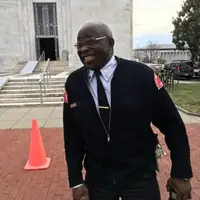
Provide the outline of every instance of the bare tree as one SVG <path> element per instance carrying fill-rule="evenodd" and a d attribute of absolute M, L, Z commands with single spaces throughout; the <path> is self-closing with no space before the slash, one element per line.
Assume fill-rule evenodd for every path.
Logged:
<path fill-rule="evenodd" d="M 148 63 L 157 63 L 158 61 L 159 52 L 158 48 L 159 49 L 158 45 L 152 42 L 153 41 L 148 41 L 147 46 L 146 44 L 145 48 L 136 48 L 134 51 L 134 58 L 138 59 L 143 62 Z"/>
<path fill-rule="evenodd" d="M 142 52 L 138 49 L 134 49 L 134 58 L 139 60 L 140 61 L 143 59 Z"/>
<path fill-rule="evenodd" d="M 148 57 L 149 61 L 149 63 L 152 63 L 157 62 L 159 53 L 158 50 L 158 45 L 152 42 L 153 41 L 148 41 L 146 48 L 146 57 Z"/>

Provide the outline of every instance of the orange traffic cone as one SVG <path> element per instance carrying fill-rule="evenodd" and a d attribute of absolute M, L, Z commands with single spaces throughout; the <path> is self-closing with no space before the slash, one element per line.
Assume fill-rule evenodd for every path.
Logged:
<path fill-rule="evenodd" d="M 50 158 L 46 158 L 46 154 L 42 140 L 40 133 L 40 131 L 36 120 L 34 118 L 32 121 L 32 128 L 30 145 L 29 158 L 29 159 L 24 168 L 26 170 L 32 170 L 45 169 L 49 167 L 51 159 Z"/>

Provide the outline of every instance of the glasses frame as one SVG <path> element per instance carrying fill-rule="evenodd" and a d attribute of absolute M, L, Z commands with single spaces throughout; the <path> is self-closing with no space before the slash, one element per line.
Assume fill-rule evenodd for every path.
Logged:
<path fill-rule="evenodd" d="M 94 39 L 94 41 L 98 41 L 108 38 L 107 36 L 103 36 L 101 37 L 95 37 L 97 38 L 93 37 L 89 39 Z M 75 43 L 74 46 L 76 49 L 81 49 L 83 47 L 79 48 L 78 47 L 78 43 Z M 89 44 L 88 46 L 90 46 Z M 83 42 L 84 44 L 84 41 Z"/>

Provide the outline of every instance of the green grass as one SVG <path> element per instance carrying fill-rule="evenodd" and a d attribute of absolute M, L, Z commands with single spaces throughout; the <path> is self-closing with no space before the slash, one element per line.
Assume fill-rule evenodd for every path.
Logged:
<path fill-rule="evenodd" d="M 180 83 L 179 84 L 175 86 L 175 88 L 174 92 L 170 91 L 170 90 L 168 91 L 171 97 L 176 105 L 179 106 L 184 109 L 190 112 L 199 113 L 200 113 L 200 84 L 196 84 L 192 83 L 188 84 Z"/>

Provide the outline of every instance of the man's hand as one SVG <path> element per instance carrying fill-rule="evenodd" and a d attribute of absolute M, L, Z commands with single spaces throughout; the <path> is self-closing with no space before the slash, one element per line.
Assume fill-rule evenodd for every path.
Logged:
<path fill-rule="evenodd" d="M 72 191 L 73 200 L 89 200 L 89 195 L 87 187 L 84 185 L 81 186 L 77 188 L 73 188 Z"/>
<path fill-rule="evenodd" d="M 185 181 L 187 180 L 174 178 L 169 178 L 167 182 L 167 191 L 170 192 L 172 190 L 176 192 L 176 200 L 186 200 L 191 199 L 191 189 L 192 191 L 191 185 L 189 180 Z"/>

